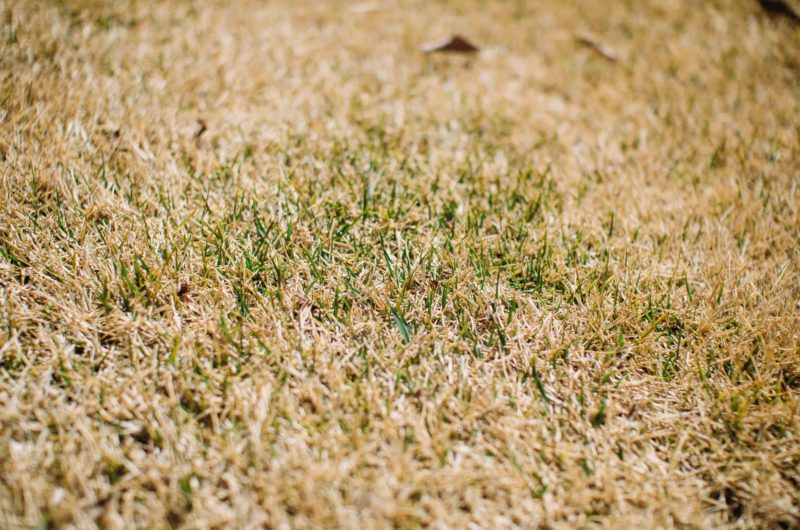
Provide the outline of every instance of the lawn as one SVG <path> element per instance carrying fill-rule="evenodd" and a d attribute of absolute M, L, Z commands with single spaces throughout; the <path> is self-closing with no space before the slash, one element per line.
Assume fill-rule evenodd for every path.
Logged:
<path fill-rule="evenodd" d="M 765 15 L 755 0 L 537 1 L 468 0 L 344 2 L 226 0 L 0 0 L 0 528 L 580 528 L 795 528 L 800 526 L 800 30 L 789 18 Z M 425 53 L 422 46 L 457 33 L 481 49 L 477 54 Z"/>

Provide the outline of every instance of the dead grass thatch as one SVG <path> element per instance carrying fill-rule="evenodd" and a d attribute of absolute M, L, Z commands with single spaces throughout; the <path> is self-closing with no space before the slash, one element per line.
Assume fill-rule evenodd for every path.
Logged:
<path fill-rule="evenodd" d="M 797 527 L 800 523 L 800 33 L 788 20 L 766 17 L 755 1 L 529 2 L 344 2 L 0 0 L 0 527 L 422 527 Z M 476 56 L 422 54 L 421 44 L 451 34 L 463 34 L 481 48 Z"/>

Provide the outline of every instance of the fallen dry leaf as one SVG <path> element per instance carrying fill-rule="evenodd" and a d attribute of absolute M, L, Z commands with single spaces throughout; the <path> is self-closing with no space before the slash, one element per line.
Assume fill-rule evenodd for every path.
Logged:
<path fill-rule="evenodd" d="M 198 128 L 194 134 L 194 139 L 199 139 L 208 129 L 206 122 L 202 119 L 198 119 L 197 122 Z"/>
<path fill-rule="evenodd" d="M 800 17 L 787 3 L 782 0 L 758 0 L 760 5 L 770 16 L 787 18 L 796 24 L 800 24 Z"/>
<path fill-rule="evenodd" d="M 587 35 L 578 35 L 577 39 L 579 43 L 590 48 L 593 51 L 610 62 L 617 62 L 618 58 L 617 54 L 612 49 L 593 38 Z"/>
<path fill-rule="evenodd" d="M 424 53 L 435 53 L 439 52 L 448 53 L 477 53 L 479 48 L 460 35 L 453 35 L 448 39 L 426 45 L 421 48 Z"/>

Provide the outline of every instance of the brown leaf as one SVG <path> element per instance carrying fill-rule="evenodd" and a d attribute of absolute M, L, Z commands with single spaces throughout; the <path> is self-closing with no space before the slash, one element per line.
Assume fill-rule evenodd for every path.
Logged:
<path fill-rule="evenodd" d="M 206 122 L 202 119 L 198 119 L 197 122 L 198 128 L 194 134 L 194 139 L 199 139 L 208 129 Z"/>
<path fill-rule="evenodd" d="M 454 35 L 446 40 L 428 44 L 422 47 L 421 50 L 426 53 L 435 53 L 439 52 L 448 53 L 461 53 L 470 54 L 479 52 L 479 48 L 460 35 Z"/>
<path fill-rule="evenodd" d="M 615 52 L 610 48 L 587 35 L 580 35 L 577 37 L 579 43 L 588 47 L 597 54 L 611 62 L 617 62 L 618 58 Z"/>
<path fill-rule="evenodd" d="M 782 0 L 758 0 L 759 3 L 763 10 L 767 12 L 770 16 L 787 18 L 796 24 L 800 24 L 800 17 L 787 3 Z"/>

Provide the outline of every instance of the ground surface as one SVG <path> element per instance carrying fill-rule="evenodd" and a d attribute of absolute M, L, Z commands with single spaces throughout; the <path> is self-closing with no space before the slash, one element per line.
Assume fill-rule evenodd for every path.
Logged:
<path fill-rule="evenodd" d="M 800 33 L 787 22 L 766 17 L 749 1 L 414 2 L 410 3 L 1 0 L 0 10 L 0 527 L 219 527 L 525 527 L 797 527 L 800 523 Z M 426 56 L 418 47 L 452 32 L 463 33 L 483 48 L 474 58 Z M 616 63 L 578 39 L 584 34 L 613 52 Z"/>

